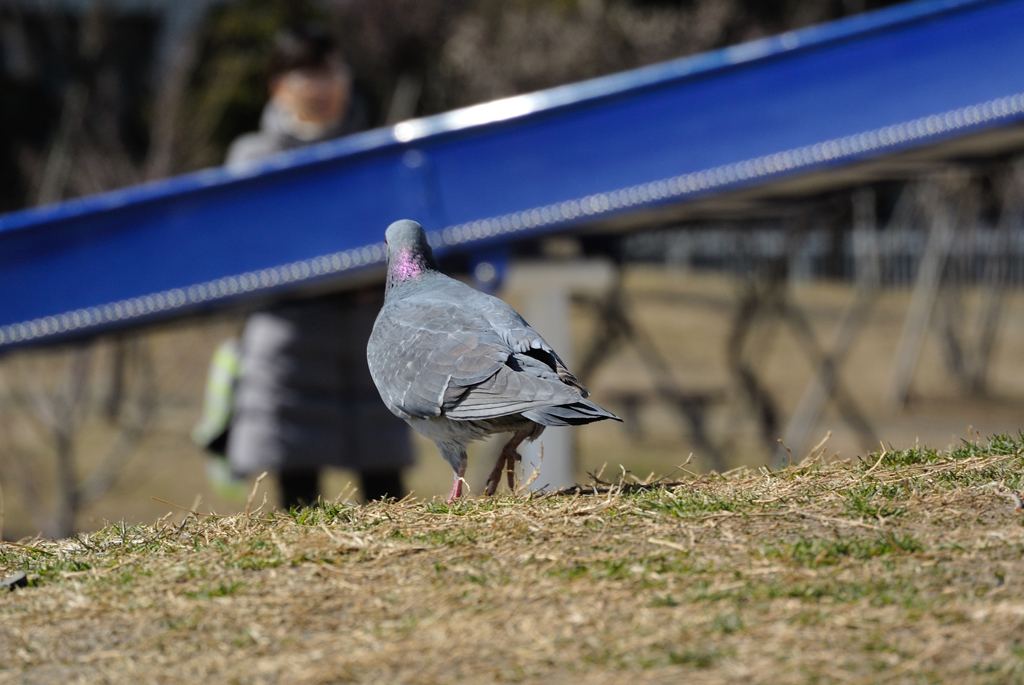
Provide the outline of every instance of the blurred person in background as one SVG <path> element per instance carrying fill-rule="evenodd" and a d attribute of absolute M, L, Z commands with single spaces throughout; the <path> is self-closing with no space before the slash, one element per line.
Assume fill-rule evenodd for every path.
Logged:
<path fill-rule="evenodd" d="M 258 131 L 240 136 L 229 147 L 226 160 L 227 166 L 238 165 L 284 151 L 358 132 L 368 128 L 368 118 L 364 101 L 354 92 L 350 71 L 337 49 L 333 38 L 327 31 L 318 27 L 286 29 L 277 35 L 270 65 L 269 84 L 271 99 L 264 108 Z"/>
<path fill-rule="evenodd" d="M 368 371 L 365 349 L 376 315 L 383 303 L 383 287 L 280 303 L 249 315 L 239 346 L 228 340 L 218 351 L 211 366 L 204 417 L 195 434 L 196 440 L 222 459 L 212 461 L 211 477 L 223 495 L 230 492 L 227 470 L 236 475 L 257 474 L 265 470 L 277 471 L 284 508 L 315 504 L 319 495 L 321 470 L 325 467 L 349 468 L 358 474 L 363 496 L 368 500 L 405 495 L 400 471 L 413 463 L 408 428 L 381 403 Z M 229 148 L 226 165 L 241 165 L 270 155 L 367 129 L 366 109 L 353 90 L 351 75 L 330 34 L 321 28 L 308 27 L 285 30 L 276 37 L 269 81 L 271 97 L 263 111 L 259 131 L 240 136 Z"/>

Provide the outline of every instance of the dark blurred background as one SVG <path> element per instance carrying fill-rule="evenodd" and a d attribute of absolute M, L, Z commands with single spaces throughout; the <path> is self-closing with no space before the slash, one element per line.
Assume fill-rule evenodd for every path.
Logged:
<path fill-rule="evenodd" d="M 7 0 L 0 7 L 0 212 L 52 202 L 220 164 L 229 143 L 240 134 L 255 129 L 267 96 L 266 63 L 273 35 L 283 26 L 317 21 L 335 31 L 375 126 L 629 69 L 834 19 L 895 3 L 876 0 L 353 0 L 278 2 L 254 0 Z"/>

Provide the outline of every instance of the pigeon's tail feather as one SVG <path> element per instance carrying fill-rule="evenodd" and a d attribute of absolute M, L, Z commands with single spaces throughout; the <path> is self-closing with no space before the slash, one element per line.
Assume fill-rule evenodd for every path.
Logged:
<path fill-rule="evenodd" d="M 576 403 L 541 408 L 523 412 L 523 416 L 537 423 L 547 426 L 564 426 L 581 425 L 605 419 L 621 420 L 618 416 L 587 400 L 582 400 Z"/>

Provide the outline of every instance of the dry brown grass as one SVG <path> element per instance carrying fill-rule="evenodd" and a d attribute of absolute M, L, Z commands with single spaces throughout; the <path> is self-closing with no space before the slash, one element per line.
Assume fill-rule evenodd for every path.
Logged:
<path fill-rule="evenodd" d="M 417 500 L 358 506 L 335 503 L 287 514 L 268 512 L 222 517 L 169 516 L 152 526 L 110 525 L 87 536 L 59 541 L 28 540 L 0 546 L 0 575 L 27 570 L 33 586 L 0 596 L 0 683 L 5 682 L 567 682 L 705 682 L 709 683 L 906 682 L 1010 683 L 1024 681 L 1024 560 L 1024 526 L 1001 485 L 1017 491 L 1024 480 L 1024 443 L 1001 437 L 942 453 L 921 448 L 879 453 L 858 462 L 810 463 L 778 472 L 739 470 L 722 476 L 686 474 L 683 485 L 597 495 L 470 499 L 453 506 Z"/>

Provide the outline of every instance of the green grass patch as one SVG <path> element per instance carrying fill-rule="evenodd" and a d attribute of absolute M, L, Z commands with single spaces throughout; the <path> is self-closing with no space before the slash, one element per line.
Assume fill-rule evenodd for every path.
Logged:
<path fill-rule="evenodd" d="M 894 554 L 919 552 L 923 550 L 923 544 L 911 535 L 879 534 L 872 537 L 852 537 L 832 540 L 826 539 L 800 539 L 795 542 L 763 547 L 760 552 L 766 557 L 777 559 L 812 568 L 835 565 L 847 560 L 867 561 L 877 557 Z"/>
<path fill-rule="evenodd" d="M 687 666 L 698 669 L 708 669 L 714 666 L 726 656 L 725 652 L 719 648 L 706 646 L 697 646 L 689 648 L 670 649 L 668 653 L 669 664 Z"/>
<path fill-rule="evenodd" d="M 219 597 L 228 597 L 236 594 L 244 587 L 244 583 L 236 581 L 234 582 L 223 582 L 202 586 L 198 591 L 185 591 L 183 595 L 192 599 L 211 599 Z"/>

